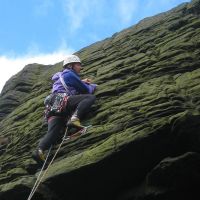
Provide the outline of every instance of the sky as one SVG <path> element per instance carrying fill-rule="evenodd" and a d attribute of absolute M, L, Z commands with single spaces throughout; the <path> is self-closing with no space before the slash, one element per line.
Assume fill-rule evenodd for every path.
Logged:
<path fill-rule="evenodd" d="M 23 69 L 25 65 L 33 63 L 46 64 L 54 64 L 62 61 L 67 54 L 71 54 L 96 42 L 112 36 L 113 34 L 131 26 L 143 19 L 168 10 L 184 2 L 189 2 L 189 0 L 104 0 L 0 0 L 0 92 L 8 79 Z"/>

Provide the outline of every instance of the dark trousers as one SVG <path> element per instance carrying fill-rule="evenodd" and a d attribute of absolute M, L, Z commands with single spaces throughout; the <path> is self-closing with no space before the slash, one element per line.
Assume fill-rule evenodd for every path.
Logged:
<path fill-rule="evenodd" d="M 66 117 L 54 116 L 51 117 L 48 121 L 48 129 L 47 133 L 41 140 L 39 144 L 39 148 L 43 150 L 43 151 L 49 149 L 51 145 L 53 145 L 63 136 L 65 129 L 66 122 L 66 118 L 70 115 L 72 115 L 76 110 L 77 117 L 80 118 L 84 118 L 84 115 L 87 113 L 94 102 L 96 98 L 94 95 L 88 94 L 85 94 L 81 95 L 74 95 L 69 97 L 68 100 L 66 109 L 67 111 Z"/>
<path fill-rule="evenodd" d="M 78 95 L 70 96 L 68 99 L 67 105 L 66 110 L 67 108 L 68 115 L 72 115 L 74 111 L 75 113 L 76 111 L 77 116 L 79 119 L 84 118 L 84 113 L 85 115 L 95 101 L 96 97 L 94 95 L 88 94 L 84 94 L 82 95 Z"/>

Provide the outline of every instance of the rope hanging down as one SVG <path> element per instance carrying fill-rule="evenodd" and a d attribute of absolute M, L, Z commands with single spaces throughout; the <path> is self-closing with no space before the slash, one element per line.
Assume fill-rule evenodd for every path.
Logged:
<path fill-rule="evenodd" d="M 51 146 L 46 157 L 45 162 L 44 162 L 39 174 L 33 187 L 29 196 L 27 200 L 31 200 L 32 197 L 36 190 L 39 185 L 39 181 L 41 180 L 39 180 L 43 170 L 45 166 L 47 161 L 50 154 L 51 148 L 52 150 L 52 146 Z"/>
<path fill-rule="evenodd" d="M 31 199 L 39 186 L 42 181 L 42 180 L 46 174 L 49 168 L 53 162 L 60 149 L 62 145 L 65 140 L 67 134 L 68 128 L 67 126 L 63 139 L 54 155 L 49 164 L 47 168 L 44 172 L 42 176 L 42 172 L 44 168 L 48 158 L 50 154 L 50 152 L 52 148 L 52 145 L 50 148 L 48 152 L 48 154 L 43 165 L 41 170 L 34 185 L 30 194 L 27 200 L 31 200 Z"/>

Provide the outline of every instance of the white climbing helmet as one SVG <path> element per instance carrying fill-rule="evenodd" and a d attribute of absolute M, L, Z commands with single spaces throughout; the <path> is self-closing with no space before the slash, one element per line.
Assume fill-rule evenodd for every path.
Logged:
<path fill-rule="evenodd" d="M 81 61 L 79 57 L 75 55 L 68 55 L 63 62 L 63 66 L 64 66 L 71 63 L 81 63 Z"/>

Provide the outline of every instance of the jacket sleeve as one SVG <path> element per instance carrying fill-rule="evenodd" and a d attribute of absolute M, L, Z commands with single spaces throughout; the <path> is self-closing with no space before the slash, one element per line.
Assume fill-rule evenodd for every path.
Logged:
<path fill-rule="evenodd" d="M 93 94 L 97 86 L 96 84 L 87 84 L 89 91 L 90 94 Z"/>
<path fill-rule="evenodd" d="M 75 73 L 71 72 L 70 71 L 70 76 L 69 74 L 68 79 L 70 86 L 74 87 L 79 93 L 90 93 L 90 89 L 91 90 L 89 86 L 90 85 L 85 84 Z M 67 82 L 66 83 L 67 85 Z"/>

